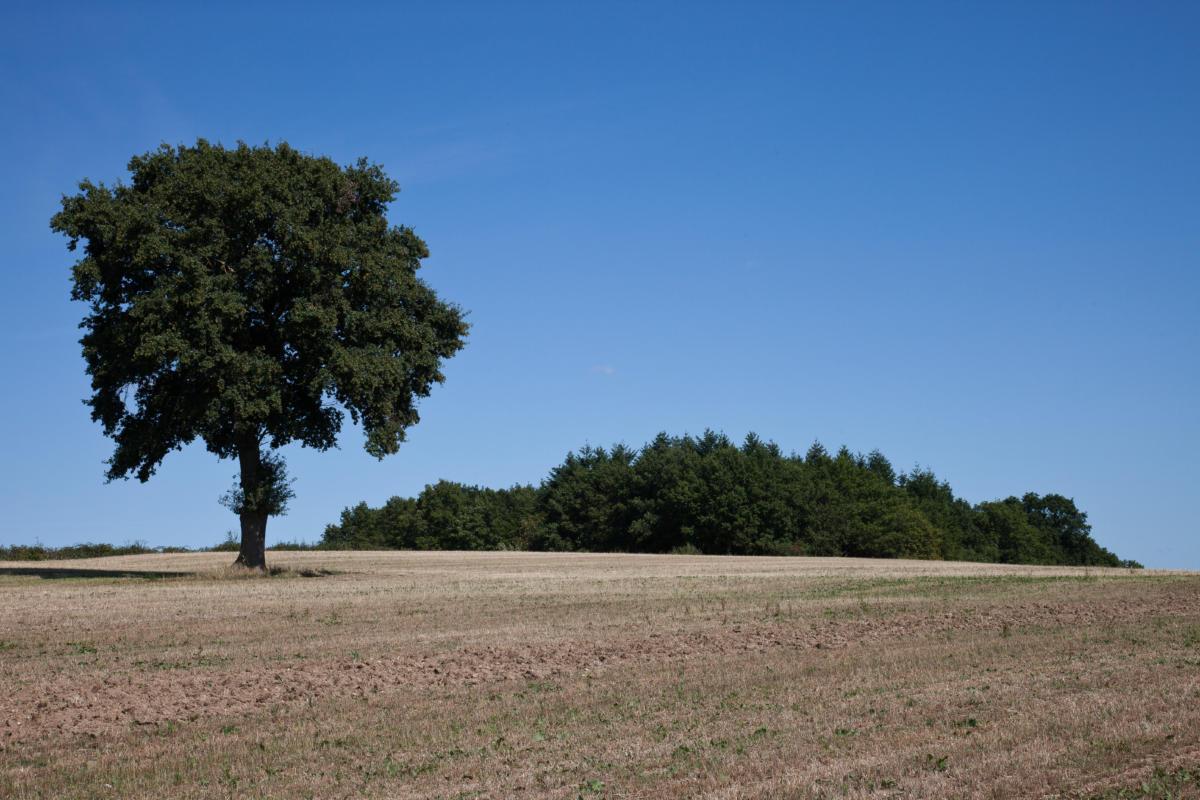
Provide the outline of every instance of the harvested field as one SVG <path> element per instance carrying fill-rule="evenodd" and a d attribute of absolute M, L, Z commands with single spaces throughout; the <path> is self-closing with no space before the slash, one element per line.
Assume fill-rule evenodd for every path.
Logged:
<path fill-rule="evenodd" d="M 151 555 L 68 562 L 0 563 L 0 798 L 304 797 L 491 798 L 1123 797 L 1161 788 L 1161 797 L 1200 794 L 1200 576 L 1184 573 L 839 559 L 393 552 L 389 553 L 272 553 L 272 563 L 293 569 L 273 578 L 242 578 L 224 568 L 230 554 Z"/>

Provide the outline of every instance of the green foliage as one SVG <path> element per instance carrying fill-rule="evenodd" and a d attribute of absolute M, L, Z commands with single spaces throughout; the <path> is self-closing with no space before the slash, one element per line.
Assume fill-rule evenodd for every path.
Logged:
<path fill-rule="evenodd" d="M 238 539 L 232 531 L 227 531 L 225 539 L 219 543 L 209 548 L 209 552 L 238 552 L 240 548 L 240 543 Z"/>
<path fill-rule="evenodd" d="M 987 541 L 995 546 L 998 553 L 998 561 L 1005 563 L 1046 564 L 1055 563 L 1056 554 L 1050 544 L 1031 523 L 1019 501 L 1013 497 L 1005 500 L 981 503 L 978 509 L 980 526 Z"/>
<path fill-rule="evenodd" d="M 539 522 L 534 488 L 527 486 L 516 486 L 506 490 L 496 490 L 443 481 L 425 487 L 417 499 L 394 497 L 378 510 L 361 503 L 343 511 L 339 523 L 327 526 L 320 546 L 330 549 L 453 549 L 466 550 L 529 549 L 534 545 L 533 537 Z"/>
<path fill-rule="evenodd" d="M 149 554 L 203 552 L 239 552 L 240 543 L 230 531 L 225 540 L 214 546 L 197 550 L 176 546 L 164 546 L 152 547 L 140 542 L 118 546 L 102 543 L 84 543 L 56 548 L 42 545 L 22 545 L 0 546 L 0 561 L 35 561 L 80 559 Z M 315 550 L 322 546 L 300 542 L 278 542 L 272 546 L 272 550 Z"/>
<path fill-rule="evenodd" d="M 815 443 L 804 456 L 784 455 L 776 445 L 751 434 L 739 447 L 722 434 L 707 430 L 701 437 L 660 435 L 638 451 L 619 444 L 610 449 L 587 447 L 567 455 L 536 490 L 525 485 L 496 491 L 443 481 L 426 487 L 416 499 L 395 497 L 376 510 L 363 503 L 343 511 L 339 523 L 326 528 L 322 546 L 354 548 L 478 549 L 519 548 L 541 550 L 857 556 L 889 558 L 956 559 L 1024 563 L 1135 566 L 1137 562 L 1122 562 L 1092 540 L 1085 514 L 1064 496 L 1032 494 L 973 506 L 953 494 L 949 484 L 924 467 L 899 475 L 878 450 L 865 457 L 842 448 L 834 455 Z"/>
<path fill-rule="evenodd" d="M 601 551 L 619 549 L 621 542 L 613 536 L 645 536 L 645 532 L 633 527 L 635 512 L 630 503 L 633 497 L 631 466 L 636 454 L 622 445 L 616 445 L 610 452 L 600 448 L 585 447 L 577 453 L 570 453 L 562 464 L 554 468 L 538 495 L 538 504 L 544 515 L 544 528 L 534 542 L 534 549 L 549 550 L 576 550 Z"/>
<path fill-rule="evenodd" d="M 377 458 L 396 452 L 418 417 L 416 402 L 442 380 L 441 363 L 462 348 L 467 329 L 461 310 L 440 300 L 416 274 L 428 248 L 408 227 L 388 225 L 386 210 L 399 188 L 379 167 L 362 160 L 348 167 L 280 145 L 229 149 L 200 140 L 193 146 L 164 146 L 129 161 L 130 182 L 108 186 L 83 180 L 78 194 L 65 197 L 50 226 L 68 237 L 72 252 L 83 243 L 83 255 L 73 267 L 72 298 L 88 305 L 81 342 L 91 382 L 91 415 L 116 443 L 106 476 L 148 480 L 168 453 L 199 439 L 218 457 L 240 459 L 241 482 L 225 499 L 243 515 L 243 545 L 250 531 L 261 546 L 266 516 L 282 512 L 289 494 L 282 462 L 269 451 L 294 442 L 323 451 L 334 446 L 346 412 L 365 431 L 365 449 Z"/>
<path fill-rule="evenodd" d="M 1200 793 L 1200 767 L 1194 766 L 1170 769 L 1156 766 L 1152 773 L 1135 786 L 1107 790 L 1101 793 L 1089 795 L 1092 800 L 1178 800 L 1182 798 L 1193 797 Z"/>
<path fill-rule="evenodd" d="M 918 466 L 911 471 L 898 476 L 897 483 L 905 492 L 912 506 L 922 513 L 934 528 L 941 543 L 941 557 L 946 559 L 987 562 L 996 562 L 1000 560 L 1000 555 L 993 538 L 980 529 L 976 510 L 966 501 L 956 498 L 948 482 L 939 480 L 932 470 Z"/>
<path fill-rule="evenodd" d="M 84 543 L 56 548 L 39 544 L 25 545 L 0 546 L 0 560 L 13 561 L 33 561 L 95 558 L 124 555 L 136 555 L 169 551 L 169 548 L 153 548 L 140 541 L 119 546 L 102 543 Z"/>
<path fill-rule="evenodd" d="M 1056 563 L 1089 566 L 1116 566 L 1120 563 L 1114 554 L 1099 546 L 1090 536 L 1091 528 L 1087 521 L 1087 514 L 1079 510 L 1071 499 L 1055 494 L 1039 495 L 1027 492 L 1021 500 L 1021 504 L 1031 525 L 1037 529 L 1040 536 L 1054 552 Z"/>
<path fill-rule="evenodd" d="M 294 541 L 280 541 L 272 544 L 271 549 L 275 551 L 310 551 L 322 549 L 319 544 L 311 544 L 306 542 Z"/>
<path fill-rule="evenodd" d="M 269 453 L 260 457 L 257 480 L 251 488 L 247 489 L 243 486 L 245 481 L 236 484 L 222 497 L 220 503 L 239 515 L 245 512 L 254 512 L 274 516 L 284 515 L 287 510 L 287 504 L 294 496 L 292 481 L 288 476 L 286 466 L 282 457 L 274 453 Z"/>

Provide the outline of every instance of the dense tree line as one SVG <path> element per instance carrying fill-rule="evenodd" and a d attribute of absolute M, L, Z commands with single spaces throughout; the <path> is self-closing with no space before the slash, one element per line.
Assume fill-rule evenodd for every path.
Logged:
<path fill-rule="evenodd" d="M 569 454 L 538 487 L 520 486 L 498 490 L 442 481 L 428 486 L 415 498 L 394 497 L 378 509 L 363 503 L 343 511 L 340 521 L 326 528 L 321 546 L 332 548 L 480 549 L 891 557 L 1038 564 L 1132 566 L 1092 540 L 1086 514 L 1060 494 L 1032 494 L 973 505 L 955 496 L 948 483 L 926 468 L 899 474 L 881 453 L 856 454 L 843 447 L 833 455 L 816 443 L 803 455 L 785 455 L 778 446 L 751 433 L 740 447 L 723 435 L 710 431 L 699 437 L 660 435 L 640 450 L 618 445 L 610 449 L 587 447 Z"/>

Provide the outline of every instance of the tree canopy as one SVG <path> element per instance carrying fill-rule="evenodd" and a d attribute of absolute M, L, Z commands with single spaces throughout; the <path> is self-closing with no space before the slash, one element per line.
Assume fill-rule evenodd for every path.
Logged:
<path fill-rule="evenodd" d="M 709 431 L 698 437 L 661 434 L 639 450 L 617 445 L 609 449 L 588 447 L 568 454 L 539 485 L 493 490 L 442 481 L 428 487 L 415 499 L 397 497 L 375 510 L 363 503 L 345 510 L 339 522 L 325 528 L 323 546 L 341 548 L 508 549 L 890 557 L 1042 564 L 1131 566 L 1092 540 L 1086 513 L 1061 494 L 1032 494 L 973 505 L 955 496 L 949 485 L 925 467 L 899 473 L 882 453 L 855 454 L 843 447 L 833 455 L 816 443 L 803 455 L 785 455 L 779 447 L 752 434 L 739 446 L 720 433 Z"/>
<path fill-rule="evenodd" d="M 262 567 L 266 517 L 283 511 L 290 493 L 283 462 L 273 450 L 294 442 L 323 451 L 335 445 L 346 413 L 364 429 L 366 450 L 379 458 L 396 452 L 419 415 L 416 403 L 444 378 L 440 365 L 463 346 L 467 328 L 462 310 L 441 300 L 416 274 L 429 250 L 410 228 L 390 225 L 385 214 L 399 187 L 381 168 L 362 159 L 350 167 L 303 153 L 287 145 L 226 148 L 201 140 L 193 146 L 164 146 L 129 161 L 130 181 L 109 186 L 84 180 L 77 195 L 65 196 L 51 228 L 68 236 L 72 252 L 82 243 L 83 254 L 73 267 L 73 299 L 88 303 L 81 342 L 92 388 L 91 415 L 115 442 L 107 477 L 149 479 L 167 455 L 198 439 L 217 457 L 239 459 L 240 481 L 225 501 L 242 517 L 242 562 Z"/>

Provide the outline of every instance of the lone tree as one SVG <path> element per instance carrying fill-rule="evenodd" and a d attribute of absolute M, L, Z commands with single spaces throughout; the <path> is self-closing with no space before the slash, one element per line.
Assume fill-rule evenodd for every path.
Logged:
<path fill-rule="evenodd" d="M 440 365 L 463 346 L 467 328 L 461 309 L 443 301 L 416 274 L 428 249 L 410 228 L 388 225 L 385 209 L 399 189 L 380 167 L 362 159 L 347 167 L 299 152 L 288 145 L 226 148 L 200 140 L 193 146 L 165 146 L 129 161 L 130 182 L 108 186 L 82 181 L 79 194 L 65 197 L 50 226 L 68 237 L 71 251 L 84 241 L 83 256 L 73 267 L 73 299 L 88 302 L 90 310 L 81 323 L 83 353 L 92 382 L 91 415 L 116 442 L 106 477 L 149 479 L 167 454 L 199 438 L 218 457 L 238 460 L 241 477 L 222 501 L 240 516 L 241 542 L 237 564 L 264 569 L 267 518 L 282 513 L 292 494 L 282 458 L 274 450 L 294 441 L 322 451 L 334 447 L 346 412 L 366 431 L 365 450 L 378 458 L 397 452 L 408 427 L 419 421 L 416 402 L 444 379 Z"/>

